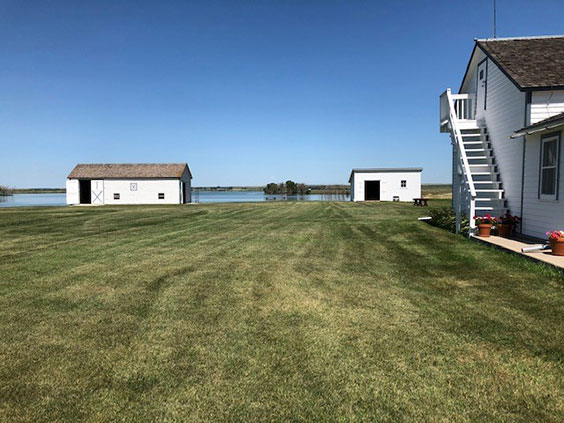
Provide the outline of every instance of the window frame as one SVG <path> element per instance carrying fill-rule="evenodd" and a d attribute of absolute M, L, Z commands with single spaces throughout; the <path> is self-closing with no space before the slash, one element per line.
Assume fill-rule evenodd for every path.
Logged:
<path fill-rule="evenodd" d="M 400 180 L 400 188 L 407 188 L 407 180 Z"/>
<path fill-rule="evenodd" d="M 561 131 L 548 134 L 542 135 L 540 139 L 539 175 L 538 182 L 538 199 L 545 201 L 559 201 L 559 190 L 560 168 L 560 157 Z M 555 168 L 555 177 L 554 194 L 542 194 L 543 169 Z M 554 166 L 543 166 L 543 159 L 545 148 L 545 143 L 556 141 L 556 162 Z"/>
<path fill-rule="evenodd" d="M 158 193 L 158 200 L 164 200 L 165 198 L 165 193 Z"/>
<path fill-rule="evenodd" d="M 120 200 L 120 193 L 113 193 L 113 199 L 116 200 Z"/>

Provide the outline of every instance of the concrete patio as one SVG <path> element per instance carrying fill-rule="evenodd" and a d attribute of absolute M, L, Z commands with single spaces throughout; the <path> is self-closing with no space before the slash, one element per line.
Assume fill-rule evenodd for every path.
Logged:
<path fill-rule="evenodd" d="M 532 260 L 538 261 L 555 267 L 564 270 L 564 256 L 555 256 L 551 254 L 551 250 L 547 249 L 528 253 L 524 253 L 520 250 L 524 247 L 528 247 L 536 245 L 541 245 L 540 243 L 530 242 L 519 240 L 505 238 L 497 236 L 481 237 L 473 235 L 472 238 L 480 242 L 491 245 L 504 250 L 522 255 Z"/>

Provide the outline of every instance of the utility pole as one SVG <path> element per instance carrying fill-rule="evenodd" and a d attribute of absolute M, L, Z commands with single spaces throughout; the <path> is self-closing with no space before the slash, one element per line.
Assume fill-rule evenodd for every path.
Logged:
<path fill-rule="evenodd" d="M 495 39 L 497 36 L 496 25 L 497 15 L 496 0 L 494 0 L 494 4 L 493 23 L 493 38 Z"/>

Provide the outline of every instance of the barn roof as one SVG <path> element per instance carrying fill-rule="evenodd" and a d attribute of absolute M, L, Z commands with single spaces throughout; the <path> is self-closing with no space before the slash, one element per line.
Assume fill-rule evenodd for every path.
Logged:
<path fill-rule="evenodd" d="M 354 173 L 384 173 L 407 172 L 422 172 L 423 168 L 407 167 L 405 168 L 353 168 L 350 175 L 349 180 L 349 184 L 351 181 Z"/>
<path fill-rule="evenodd" d="M 70 179 L 112 179 L 147 178 L 181 178 L 185 170 L 188 169 L 188 174 L 192 177 L 189 167 L 186 163 L 180 163 L 156 164 L 77 164 L 67 177 Z"/>
<path fill-rule="evenodd" d="M 477 39 L 474 51 L 479 47 L 521 91 L 551 89 L 564 89 L 564 36 L 546 36 L 492 39 Z M 462 83 L 463 85 L 468 72 L 468 68 Z"/>

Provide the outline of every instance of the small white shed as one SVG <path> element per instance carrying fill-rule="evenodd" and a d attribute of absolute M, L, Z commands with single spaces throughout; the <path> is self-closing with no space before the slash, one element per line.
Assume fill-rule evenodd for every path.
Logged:
<path fill-rule="evenodd" d="M 108 204 L 181 204 L 191 202 L 191 183 L 192 175 L 186 162 L 178 164 L 78 164 L 67 177 L 66 186 L 67 205 L 81 204 L 91 204 L 95 205 Z"/>
<path fill-rule="evenodd" d="M 413 198 L 421 198 L 421 176 L 422 168 L 373 168 L 371 169 L 353 169 L 350 176 L 349 181 L 351 188 L 351 201 L 413 201 Z"/>

